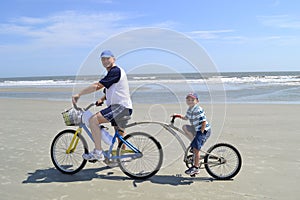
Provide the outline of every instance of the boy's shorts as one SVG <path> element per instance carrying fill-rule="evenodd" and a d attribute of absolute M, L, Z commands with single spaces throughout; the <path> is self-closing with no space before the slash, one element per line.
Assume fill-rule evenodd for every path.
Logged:
<path fill-rule="evenodd" d="M 119 104 L 113 104 L 102 110 L 100 112 L 104 118 L 108 120 L 111 124 L 113 126 L 118 126 L 118 120 L 123 117 L 126 116 L 130 116 L 132 113 L 132 109 L 129 109 Z"/>
<path fill-rule="evenodd" d="M 211 133 L 211 129 L 208 129 L 207 131 L 206 129 L 202 135 L 201 131 L 198 131 L 196 134 L 196 135 L 191 143 L 191 147 L 196 149 L 198 150 L 202 149 L 201 148 L 209 137 Z"/>

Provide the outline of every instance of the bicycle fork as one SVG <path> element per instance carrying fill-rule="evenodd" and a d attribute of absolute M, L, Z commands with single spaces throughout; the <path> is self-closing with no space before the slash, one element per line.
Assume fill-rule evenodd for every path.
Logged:
<path fill-rule="evenodd" d="M 69 154 L 74 152 L 78 144 L 79 140 L 78 133 L 79 135 L 82 131 L 82 128 L 78 128 L 75 133 L 67 150 L 66 149 L 66 154 Z"/>

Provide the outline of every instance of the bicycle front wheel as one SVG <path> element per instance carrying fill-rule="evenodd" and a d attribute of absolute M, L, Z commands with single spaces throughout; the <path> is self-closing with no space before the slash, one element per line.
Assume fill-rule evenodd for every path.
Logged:
<path fill-rule="evenodd" d="M 242 162 L 241 156 L 238 150 L 233 146 L 229 144 L 223 143 L 218 143 L 220 144 L 216 144 L 209 149 L 207 154 L 204 159 L 206 171 L 213 177 L 217 179 L 225 180 L 230 179 L 237 175 L 241 168 Z"/>
<path fill-rule="evenodd" d="M 81 134 L 78 134 L 76 138 L 72 147 L 70 147 L 70 145 L 76 131 L 74 130 L 68 129 L 70 130 L 65 130 L 57 134 L 57 135 L 54 139 L 51 145 L 51 159 L 54 165 L 57 169 L 63 173 L 68 174 L 74 174 L 81 170 L 86 164 L 87 161 L 82 158 L 82 154 L 87 153 L 88 153 L 88 146 L 85 140 L 82 136 Z M 70 149 L 69 153 L 67 150 L 70 148 Z"/>
<path fill-rule="evenodd" d="M 141 152 L 141 157 L 135 158 L 134 155 L 135 153 L 127 148 L 124 142 L 122 142 L 118 145 L 117 152 L 118 157 L 120 157 L 119 162 L 120 169 L 128 176 L 135 179 L 146 179 L 153 176 L 158 172 L 162 165 L 163 157 L 163 151 L 161 145 L 155 138 L 150 135 L 146 133 L 140 132 L 135 132 L 125 136 L 124 139 L 125 140 Z"/>

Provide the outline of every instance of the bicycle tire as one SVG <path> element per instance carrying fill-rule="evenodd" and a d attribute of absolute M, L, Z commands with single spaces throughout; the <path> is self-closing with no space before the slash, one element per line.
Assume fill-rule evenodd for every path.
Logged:
<path fill-rule="evenodd" d="M 67 154 L 66 152 L 69 147 L 71 141 L 76 131 L 71 129 L 67 129 L 58 133 L 53 140 L 51 146 L 51 158 L 52 162 L 56 168 L 57 169 L 61 172 L 65 174 L 74 174 L 78 172 L 86 165 L 87 161 L 82 158 L 82 154 L 87 153 L 88 153 L 88 147 L 87 143 L 80 133 L 77 135 L 79 141 L 76 148 L 76 151 L 71 151 L 71 152 Z"/>
<path fill-rule="evenodd" d="M 192 152 L 191 153 L 191 148 L 190 146 L 186 149 L 184 157 L 184 161 L 186 165 L 187 168 L 189 168 L 193 166 L 194 164 L 194 156 Z"/>
<path fill-rule="evenodd" d="M 229 144 L 225 143 L 218 143 L 209 148 L 208 152 L 209 153 L 205 155 L 204 160 L 205 168 L 208 173 L 208 174 L 217 179 L 222 180 L 226 180 L 231 179 L 236 176 L 239 172 L 241 168 L 242 164 L 242 159 L 240 154 L 238 150 L 233 146 Z"/>
<path fill-rule="evenodd" d="M 118 159 L 119 166 L 123 173 L 130 177 L 134 179 L 146 179 L 151 177 L 157 173 L 160 169 L 162 165 L 163 159 L 163 151 L 160 143 L 152 136 L 146 133 L 142 132 L 135 132 L 125 135 L 124 139 L 141 151 L 142 157 L 134 159 L 127 161 L 123 159 Z M 117 149 L 117 156 L 125 155 L 122 151 L 124 143 L 120 142 Z M 125 154 L 129 155 L 131 153 L 125 153 Z"/>

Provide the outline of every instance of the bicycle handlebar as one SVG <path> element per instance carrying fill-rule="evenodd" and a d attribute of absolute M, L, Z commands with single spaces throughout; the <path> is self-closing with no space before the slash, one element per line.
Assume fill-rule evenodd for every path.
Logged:
<path fill-rule="evenodd" d="M 73 105 L 74 109 L 82 111 L 87 111 L 88 110 L 93 106 L 97 105 L 97 102 L 89 104 L 86 108 L 81 108 L 77 106 L 77 105 L 73 103 Z"/>
<path fill-rule="evenodd" d="M 181 115 L 177 114 L 175 114 L 170 117 L 172 117 L 171 121 L 172 125 L 174 123 L 176 118 L 181 118 Z"/>

